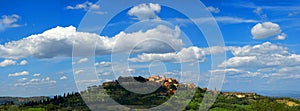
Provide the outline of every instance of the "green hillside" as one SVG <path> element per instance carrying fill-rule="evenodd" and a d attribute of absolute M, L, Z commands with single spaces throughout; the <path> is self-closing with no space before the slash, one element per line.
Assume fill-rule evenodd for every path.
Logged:
<path fill-rule="evenodd" d="M 262 96 L 255 93 L 227 92 L 212 91 L 205 88 L 194 87 L 193 85 L 189 84 L 179 84 L 176 79 L 166 78 L 159 78 L 155 79 L 151 78 L 135 77 L 135 79 L 141 82 L 148 82 L 150 86 L 161 85 L 157 90 L 149 94 L 139 94 L 131 92 L 127 90 L 119 84 L 122 82 L 127 83 L 127 85 L 131 85 L 135 86 L 136 84 L 128 78 L 122 77 L 115 81 L 103 83 L 102 85 L 96 86 L 92 86 L 88 88 L 80 93 L 69 93 L 62 95 L 55 96 L 54 98 L 47 98 L 40 100 L 35 100 L 28 102 L 20 104 L 15 104 L 14 101 L 7 101 L 0 106 L 0 111 L 5 110 L 16 111 L 20 110 L 25 111 L 51 111 L 55 110 L 62 111 L 77 111 L 89 111 L 88 104 L 90 108 L 94 109 L 103 110 L 127 110 L 126 108 L 121 109 L 118 105 L 112 104 L 116 102 L 117 103 L 130 108 L 140 109 L 151 108 L 160 105 L 164 103 L 172 97 L 177 99 L 171 103 L 165 105 L 180 105 L 188 103 L 184 110 L 199 110 L 202 100 L 204 96 L 205 92 L 209 92 L 206 94 L 220 93 L 217 98 L 215 102 L 209 110 L 212 111 L 300 111 L 300 102 L 296 100 L 289 98 L 275 98 Z M 193 99 L 191 101 L 187 101 L 183 98 L 187 98 L 190 97 Z M 188 93 L 192 90 L 196 91 L 193 95 Z M 180 91 L 177 89 L 182 85 Z M 179 110 L 177 109 L 167 109 L 170 110 Z M 82 96 L 84 100 L 80 97 Z"/>

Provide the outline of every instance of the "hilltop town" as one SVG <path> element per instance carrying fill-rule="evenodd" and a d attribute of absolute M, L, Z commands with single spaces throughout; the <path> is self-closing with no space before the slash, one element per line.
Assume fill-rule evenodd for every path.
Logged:
<path fill-rule="evenodd" d="M 127 85 L 132 85 L 133 87 L 136 83 L 136 81 L 143 82 L 148 82 L 150 83 L 146 85 L 152 85 L 152 86 L 156 85 L 160 85 L 160 86 L 165 88 L 168 90 L 165 92 L 158 92 L 162 95 L 171 95 L 175 94 L 178 87 L 189 88 L 197 88 L 195 87 L 197 86 L 192 83 L 187 83 L 179 84 L 179 83 L 176 79 L 172 78 L 166 78 L 164 75 L 163 77 L 159 76 L 151 76 L 147 78 L 144 78 L 140 76 L 138 77 L 132 77 L 136 80 L 132 80 L 131 77 L 119 77 L 118 80 L 109 82 L 104 82 L 102 85 L 103 87 L 114 86 L 118 85 L 120 83 Z M 91 87 L 87 88 L 89 89 L 93 88 Z"/>

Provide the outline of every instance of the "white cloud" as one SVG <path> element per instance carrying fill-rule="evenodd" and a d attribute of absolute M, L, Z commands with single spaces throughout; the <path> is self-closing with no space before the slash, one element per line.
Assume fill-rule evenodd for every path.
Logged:
<path fill-rule="evenodd" d="M 56 72 L 56 74 L 61 74 L 62 75 L 66 73 L 62 71 L 58 71 L 60 72 Z"/>
<path fill-rule="evenodd" d="M 84 63 L 89 61 L 89 59 L 87 58 L 82 58 L 80 59 L 76 62 L 71 63 L 73 64 L 79 64 Z"/>
<path fill-rule="evenodd" d="M 247 56 L 243 57 L 233 57 L 228 60 L 225 62 L 219 65 L 221 67 L 226 67 L 224 66 L 229 67 L 236 67 L 243 66 L 248 67 L 246 66 L 252 67 L 250 66 L 256 65 L 256 62 L 253 63 L 253 61 L 257 61 L 257 60 L 256 56 Z"/>
<path fill-rule="evenodd" d="M 208 10 L 213 13 L 219 13 L 220 12 L 219 8 L 216 8 L 212 6 L 210 6 L 206 8 L 208 9 Z"/>
<path fill-rule="evenodd" d="M 284 40 L 288 37 L 287 36 L 285 33 L 281 33 L 281 34 L 274 38 L 272 39 L 277 40 Z"/>
<path fill-rule="evenodd" d="M 227 69 L 220 69 L 222 70 L 218 69 L 214 70 L 209 70 L 210 73 L 215 74 L 226 74 L 227 77 L 240 77 L 238 78 L 245 77 L 255 77 L 261 74 L 257 72 L 253 72 L 237 69 L 233 68 L 229 68 Z"/>
<path fill-rule="evenodd" d="M 7 60 L 2 60 L 4 61 L 0 62 L 0 67 L 4 67 L 9 66 L 17 65 L 17 62 L 14 60 L 12 60 L 8 59 L 9 60 L 5 59 Z M 18 65 L 26 65 L 28 62 L 26 60 L 22 60 Z"/>
<path fill-rule="evenodd" d="M 110 82 L 114 80 L 111 79 L 107 79 L 103 80 L 103 82 Z"/>
<path fill-rule="evenodd" d="M 28 80 L 28 78 L 22 78 L 18 80 L 16 81 L 18 82 L 23 82 Z"/>
<path fill-rule="evenodd" d="M 292 66 L 294 67 L 289 67 L 275 68 L 269 69 L 271 68 L 261 69 L 259 70 L 265 73 L 266 74 L 262 75 L 262 78 L 273 78 L 288 79 L 300 79 L 300 73 L 299 75 L 300 67 L 300 66 Z"/>
<path fill-rule="evenodd" d="M 158 61 L 169 62 L 181 63 L 186 62 L 203 62 L 205 59 L 205 54 L 203 50 L 197 47 L 191 47 L 187 48 L 184 48 L 178 52 L 167 53 L 159 54 L 147 54 L 145 53 L 141 55 L 139 55 L 135 58 L 130 58 L 129 61 L 134 62 L 150 62 L 158 60 Z"/>
<path fill-rule="evenodd" d="M 276 38 L 279 39 L 285 39 L 286 35 L 287 34 L 279 35 L 282 31 L 279 25 L 275 23 L 269 22 L 262 22 L 264 23 L 259 23 L 254 26 L 251 30 L 251 33 L 253 37 L 253 39 L 265 39 L 271 37 L 275 37 L 273 36 L 280 35 Z"/>
<path fill-rule="evenodd" d="M 80 47 L 80 56 L 89 56 L 85 51 L 89 50 L 91 45 L 93 45 L 97 40 L 96 51 L 95 49 L 96 55 L 101 55 L 110 54 L 113 48 L 115 53 L 129 51 L 136 45 L 148 39 L 155 39 L 167 42 L 163 43 L 159 41 L 149 41 L 139 45 L 133 52 L 154 52 L 164 52 L 173 51 L 172 47 L 166 47 L 165 44 L 169 44 L 175 48 L 180 49 L 183 45 L 182 41 L 179 37 L 181 32 L 177 26 L 174 30 L 166 26 L 160 25 L 155 28 L 144 31 L 141 31 L 130 33 L 121 32 L 113 37 L 108 37 L 100 36 L 96 34 L 92 33 L 80 32 L 76 32 L 76 28 L 72 26 L 68 27 L 57 27 L 46 31 L 41 34 L 35 34 L 17 41 L 13 41 L 5 43 L 4 45 L 0 45 L 0 58 L 10 58 L 17 59 L 32 56 L 30 57 L 45 58 L 51 58 L 59 56 L 64 56 L 71 57 L 72 55 L 73 42 L 76 41 L 74 45 Z"/>
<path fill-rule="evenodd" d="M 286 78 L 290 78 L 294 77 L 296 78 L 300 78 L 300 73 L 299 75 L 300 69 L 300 55 L 290 53 L 288 48 L 285 47 L 277 44 L 273 44 L 269 42 L 264 43 L 252 46 L 247 45 L 247 46 L 231 48 L 233 56 L 218 66 L 221 67 L 225 67 L 232 70 L 238 70 L 243 72 L 237 72 L 233 73 L 231 70 L 231 74 L 237 75 L 240 77 L 251 77 L 256 76 L 265 78 L 268 77 Z"/>
<path fill-rule="evenodd" d="M 267 17 L 267 15 L 263 13 L 262 7 L 258 7 L 254 10 L 252 11 L 262 19 L 266 19 Z"/>
<path fill-rule="evenodd" d="M 202 48 L 203 52 L 204 50 L 205 55 L 211 55 L 223 53 L 229 50 L 233 50 L 231 49 L 235 47 L 229 47 L 231 46 L 226 47 L 216 46 L 210 46 L 212 47 Z"/>
<path fill-rule="evenodd" d="M 237 69 L 243 68 L 247 68 L 252 67 L 259 68 L 272 67 L 280 65 L 288 66 L 293 64 L 295 64 L 290 62 L 293 61 L 297 62 L 297 56 L 290 54 L 287 48 L 279 45 L 273 44 L 269 42 L 264 43 L 252 46 L 247 45 L 247 46 L 233 48 L 231 53 L 235 56 L 226 61 L 219 66 L 223 68 L 226 64 L 226 67 L 233 68 L 239 68 Z"/>
<path fill-rule="evenodd" d="M 233 74 L 243 72 L 243 71 L 238 69 L 228 68 L 228 69 L 220 70 L 218 69 L 214 70 L 210 70 L 208 71 L 212 73 L 225 72 L 232 73 Z"/>
<path fill-rule="evenodd" d="M 16 61 L 12 60 L 2 60 L 4 61 L 0 62 L 0 67 L 4 67 L 9 66 L 16 65 Z"/>
<path fill-rule="evenodd" d="M 136 16 L 138 20 L 144 20 L 155 19 L 159 20 L 160 19 L 157 15 L 157 12 L 158 14 L 161 10 L 161 6 L 158 4 L 148 3 L 150 4 L 141 4 L 132 8 L 128 11 L 128 14 L 132 16 Z"/>
<path fill-rule="evenodd" d="M 11 14 L 13 15 L 5 15 L 1 16 L 0 23 L 0 31 L 3 30 L 5 30 L 7 28 L 13 28 L 23 26 L 17 23 L 21 18 L 20 16 L 16 14 Z"/>
<path fill-rule="evenodd" d="M 27 71 L 21 71 L 23 72 L 18 72 L 10 74 L 7 75 L 10 77 L 23 76 L 29 75 L 29 72 Z"/>
<path fill-rule="evenodd" d="M 100 8 L 100 6 L 96 4 L 91 3 L 93 2 L 86 1 L 86 2 L 79 4 L 78 4 L 74 6 L 67 6 L 66 9 L 75 10 L 85 10 L 86 11 L 90 9 L 92 10 L 96 10 Z"/>
<path fill-rule="evenodd" d="M 253 11 L 255 14 L 260 15 L 262 14 L 262 9 L 263 8 L 259 7 L 254 10 Z"/>
<path fill-rule="evenodd" d="M 65 80 L 69 78 L 65 76 L 63 76 L 59 78 L 61 79 L 59 80 Z"/>
<path fill-rule="evenodd" d="M 260 22 L 258 20 L 246 19 L 234 17 L 223 16 L 225 17 L 217 17 L 215 18 L 217 22 L 219 22 L 227 24 L 231 24 L 244 23 L 255 23 Z"/>
<path fill-rule="evenodd" d="M 98 72 L 99 76 L 105 76 L 112 75 L 114 73 L 111 71 L 106 71 L 108 70 L 104 71 L 100 71 Z"/>
<path fill-rule="evenodd" d="M 77 74 L 81 74 L 86 71 L 84 70 L 78 70 L 73 73 Z"/>
<path fill-rule="evenodd" d="M 47 78 L 37 79 L 32 79 L 28 81 L 24 80 L 26 81 L 23 81 L 15 83 L 15 86 L 26 86 L 41 85 L 51 85 L 56 84 L 56 81 L 55 80 L 51 80 L 50 77 L 45 77 Z"/>
<path fill-rule="evenodd" d="M 101 61 L 103 62 L 95 63 L 95 66 L 99 66 L 106 67 L 111 66 L 111 62 L 109 62 Z"/>
<path fill-rule="evenodd" d="M 83 58 L 78 61 L 79 64 L 82 63 L 88 62 L 90 60 L 87 58 Z"/>
<path fill-rule="evenodd" d="M 273 44 L 270 42 L 263 42 L 265 43 L 255 45 L 253 46 L 248 45 L 241 47 L 233 47 L 232 50 L 232 54 L 235 56 L 240 56 L 238 57 L 245 56 L 253 56 L 274 55 L 278 54 L 283 55 L 288 55 L 289 53 L 288 48 L 280 45 L 274 44 Z"/>
<path fill-rule="evenodd" d="M 225 16 L 221 16 L 219 17 L 208 17 L 196 18 L 192 18 L 192 20 L 193 20 L 198 23 L 201 24 L 215 21 L 215 20 L 220 23 L 227 24 L 232 24 L 247 23 L 256 23 L 260 22 L 258 20 L 248 19 L 241 18 L 235 17 Z M 193 23 L 190 20 L 190 19 L 187 19 L 175 18 L 175 24 L 176 22 L 181 23 Z"/>
<path fill-rule="evenodd" d="M 164 75 L 168 75 L 173 76 L 175 75 L 180 76 L 181 72 L 176 70 L 174 71 L 165 72 Z"/>
<path fill-rule="evenodd" d="M 37 74 L 33 74 L 34 77 L 38 77 L 42 74 L 38 73 Z"/>
<path fill-rule="evenodd" d="M 98 83 L 100 81 L 96 79 L 91 79 L 93 80 L 77 80 L 76 83 L 79 84 L 85 84 Z M 91 86 L 89 85 L 88 85 L 86 86 Z"/>
<path fill-rule="evenodd" d="M 18 64 L 21 65 L 27 65 L 29 63 L 25 60 L 23 60 Z"/>
<path fill-rule="evenodd" d="M 100 6 L 91 2 L 87 1 L 86 2 L 79 4 L 74 5 L 76 6 L 67 6 L 66 9 L 71 10 L 82 10 L 86 11 L 90 10 L 90 12 L 92 12 L 94 14 L 102 15 L 107 13 L 108 12 L 99 11 L 100 7 Z"/>
<path fill-rule="evenodd" d="M 135 69 L 131 68 L 130 68 L 126 70 L 126 72 L 133 73 L 135 72 Z"/>
<path fill-rule="evenodd" d="M 206 58 L 205 56 L 208 55 L 216 54 L 224 52 L 228 50 L 228 49 L 218 46 L 211 47 L 207 48 L 202 48 L 191 46 L 193 47 L 183 48 L 179 51 L 178 52 L 164 53 L 156 54 L 158 53 L 152 54 L 154 53 L 144 53 L 141 55 L 139 55 L 135 58 L 130 58 L 129 61 L 134 62 L 150 62 L 158 60 L 158 61 L 169 62 L 177 63 L 196 62 L 204 62 Z"/>

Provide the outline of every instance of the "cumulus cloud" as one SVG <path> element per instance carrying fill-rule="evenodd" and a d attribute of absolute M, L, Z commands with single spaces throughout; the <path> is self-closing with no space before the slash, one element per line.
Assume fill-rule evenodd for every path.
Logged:
<path fill-rule="evenodd" d="M 205 59 L 204 55 L 205 57 L 204 51 L 197 47 L 191 47 L 187 48 L 184 48 L 178 52 L 167 53 L 159 54 L 147 54 L 145 53 L 141 55 L 139 55 L 135 58 L 130 58 L 129 61 L 134 62 L 150 62 L 158 60 L 158 61 L 169 62 L 181 63 L 186 62 L 196 62 L 194 61 L 203 62 Z"/>
<path fill-rule="evenodd" d="M 157 12 L 158 14 L 161 10 L 161 6 L 158 4 L 148 3 L 150 4 L 141 4 L 132 8 L 128 11 L 128 14 L 132 16 L 136 16 L 138 20 L 144 20 L 155 19 L 159 20 L 160 19 L 157 15 Z"/>
<path fill-rule="evenodd" d="M 224 66 L 231 67 L 235 67 L 244 66 L 248 66 L 250 67 L 256 64 L 254 63 L 253 65 L 253 61 L 257 61 L 257 60 L 256 56 L 246 56 L 244 57 L 233 57 L 228 60 L 220 65 L 218 66 L 222 67 L 226 67 Z"/>
<path fill-rule="evenodd" d="M 42 74 L 38 73 L 37 74 L 33 74 L 34 77 L 38 77 Z"/>
<path fill-rule="evenodd" d="M 89 11 L 95 14 L 102 15 L 107 13 L 105 12 L 99 11 L 100 7 L 98 4 L 95 4 L 91 2 L 87 1 L 86 2 L 79 4 L 74 5 L 76 6 L 67 6 L 66 9 L 71 10 L 82 10 L 86 11 L 91 10 Z"/>
<path fill-rule="evenodd" d="M 4 67 L 9 66 L 16 65 L 16 61 L 12 60 L 2 60 L 4 61 L 0 62 L 0 67 Z"/>
<path fill-rule="evenodd" d="M 74 62 L 71 64 L 79 64 L 84 63 L 89 61 L 89 59 L 85 57 L 86 58 L 82 58 L 77 61 L 78 62 Z"/>
<path fill-rule="evenodd" d="M 45 77 L 47 78 L 37 79 L 32 79 L 28 81 L 24 80 L 26 81 L 23 81 L 15 83 L 15 86 L 26 86 L 41 85 L 51 85 L 56 84 L 56 81 L 55 80 L 51 80 L 51 78 L 49 77 Z"/>
<path fill-rule="evenodd" d="M 7 75 L 10 77 L 24 76 L 29 75 L 29 72 L 27 71 L 21 71 L 23 72 L 18 72 L 10 74 Z"/>
<path fill-rule="evenodd" d="M 86 71 L 84 70 L 78 70 L 73 73 L 77 74 L 81 74 Z"/>
<path fill-rule="evenodd" d="M 277 40 L 284 40 L 288 37 L 287 36 L 285 33 L 281 33 L 281 34 L 274 38 L 272 39 Z"/>
<path fill-rule="evenodd" d="M 78 4 L 74 6 L 67 6 L 66 9 L 75 10 L 83 10 L 87 11 L 89 9 L 96 10 L 100 8 L 100 6 L 96 4 L 91 3 L 93 2 L 86 1 L 86 2 L 79 4 Z"/>
<path fill-rule="evenodd" d="M 226 74 L 226 76 L 232 77 L 236 77 L 240 78 L 245 77 L 255 77 L 259 75 L 261 73 L 255 72 L 254 72 L 243 70 L 231 68 L 227 68 L 229 69 L 220 69 L 222 70 L 218 69 L 214 70 L 209 70 L 210 73 L 215 74 Z"/>
<path fill-rule="evenodd" d="M 0 23 L 0 31 L 3 30 L 5 30 L 7 28 L 13 28 L 22 26 L 23 25 L 19 24 L 18 23 L 21 18 L 20 16 L 16 14 L 11 14 L 13 15 L 5 15 L 1 16 Z"/>
<path fill-rule="evenodd" d="M 281 33 L 283 34 L 279 35 L 282 31 L 279 25 L 275 23 L 269 22 L 262 22 L 264 23 L 259 23 L 254 26 L 251 30 L 251 33 L 253 37 L 253 39 L 266 39 L 270 37 L 274 37 L 274 36 L 278 35 L 276 39 L 281 40 L 285 39 L 286 35 L 287 34 Z"/>
<path fill-rule="evenodd" d="M 95 66 L 99 66 L 106 67 L 111 66 L 111 62 L 109 62 L 101 61 L 103 62 L 95 63 Z"/>
<path fill-rule="evenodd" d="M 7 60 L 2 60 L 4 61 L 0 62 L 0 67 L 4 67 L 9 66 L 17 65 L 17 63 L 15 60 L 12 60 L 8 59 L 9 60 L 5 59 Z M 21 60 L 19 64 L 18 62 L 18 65 L 26 65 L 29 63 L 25 60 L 22 60 L 22 62 Z"/>
<path fill-rule="evenodd" d="M 177 63 L 196 62 L 204 62 L 206 58 L 204 57 L 207 55 L 216 54 L 224 52 L 229 49 L 227 49 L 219 46 L 217 46 L 206 48 L 201 48 L 193 46 L 192 47 L 184 48 L 177 52 L 165 53 L 159 53 L 161 54 L 155 53 L 156 54 L 150 53 L 144 53 L 141 55 L 139 55 L 135 58 L 130 58 L 129 61 L 134 62 L 150 62 L 158 60 L 158 61 L 169 62 Z"/>
<path fill-rule="evenodd" d="M 213 13 L 219 13 L 220 12 L 219 8 L 216 8 L 212 6 L 210 6 L 206 8 L 208 9 L 208 10 Z"/>
<path fill-rule="evenodd" d="M 25 60 L 23 60 L 18 64 L 21 65 L 27 65 L 29 63 Z"/>
<path fill-rule="evenodd" d="M 78 64 L 88 62 L 90 60 L 87 58 L 83 58 L 81 59 L 76 63 L 80 63 Z"/>
<path fill-rule="evenodd" d="M 300 78 L 300 74 L 298 73 L 300 70 L 299 71 L 300 67 L 300 66 L 296 66 L 292 67 L 285 67 L 274 69 L 262 69 L 259 71 L 263 71 L 267 74 L 263 74 L 262 77 L 263 78 L 273 78 L 288 79 L 298 79 Z"/>
<path fill-rule="evenodd" d="M 262 77 L 296 77 L 300 76 L 298 73 L 300 70 L 300 55 L 290 53 L 288 48 L 281 45 L 275 44 L 273 44 L 269 42 L 264 43 L 252 46 L 247 45 L 247 46 L 231 48 L 232 50 L 231 52 L 234 56 L 230 58 L 219 65 L 219 67 L 225 67 L 229 69 L 233 69 L 243 71 L 242 73 L 238 72 L 232 74 L 243 75 L 250 75 Z"/>
<path fill-rule="evenodd" d="M 144 31 L 141 31 L 130 33 L 121 32 L 113 37 L 100 36 L 96 34 L 92 33 L 81 32 L 77 32 L 75 27 L 71 26 L 67 27 L 57 27 L 46 31 L 41 34 L 35 34 L 17 41 L 13 41 L 0 45 L 0 58 L 11 58 L 16 59 L 28 57 L 47 58 L 51 58 L 59 56 L 63 56 L 72 57 L 73 42 L 75 46 L 80 46 L 80 56 L 89 56 L 85 51 L 89 50 L 91 45 L 93 45 L 97 40 L 96 49 L 96 55 L 100 55 L 111 54 L 113 47 L 114 49 L 114 53 L 123 52 L 129 52 L 136 45 L 148 39 L 155 39 L 165 41 L 167 42 L 164 44 L 169 44 L 175 48 L 180 49 L 183 45 L 182 41 L 179 37 L 181 32 L 179 28 L 172 29 L 166 26 L 160 25 L 155 28 Z M 133 52 L 150 52 L 173 51 L 173 49 L 164 45 L 159 41 L 148 41 L 138 46 Z"/>
<path fill-rule="evenodd" d="M 91 79 L 93 80 L 77 80 L 76 83 L 79 84 L 94 84 L 99 82 L 99 80 L 95 79 Z M 88 85 L 86 86 L 90 86 L 92 85 Z M 108 82 L 108 81 L 107 80 L 107 82 Z"/>
<path fill-rule="evenodd" d="M 281 46 L 282 45 L 273 44 L 269 42 L 264 43 L 252 46 L 247 45 L 242 47 L 237 47 L 232 50 L 233 57 L 229 59 L 220 65 L 220 67 L 224 67 L 225 66 L 231 68 L 246 68 L 255 66 L 257 68 L 271 67 L 279 65 L 291 65 L 295 63 L 290 63 L 295 60 L 296 63 L 298 57 L 294 55 L 289 53 L 288 48 Z"/>
<path fill-rule="evenodd" d="M 59 78 L 61 79 L 59 80 L 65 80 L 69 78 L 65 76 L 63 76 Z"/>
<path fill-rule="evenodd" d="M 17 82 L 23 82 L 28 80 L 28 78 L 20 78 L 22 79 L 18 79 Z"/>
<path fill-rule="evenodd" d="M 255 45 L 253 46 L 248 45 L 241 47 L 233 47 L 232 50 L 232 54 L 235 56 L 240 56 L 238 57 L 247 56 L 262 56 L 267 55 L 265 56 L 272 55 L 277 55 L 275 54 L 284 55 L 288 55 L 289 53 L 288 48 L 281 45 L 275 44 L 270 43 L 272 42 L 263 42 L 265 43 Z"/>
<path fill-rule="evenodd" d="M 179 63 L 190 62 L 201 62 L 205 60 L 205 56 L 204 51 L 197 47 L 190 47 L 188 48 L 184 48 L 178 52 L 166 53 L 160 54 L 152 53 L 148 54 L 145 53 L 141 55 L 139 55 L 135 58 L 130 58 L 129 61 L 134 62 L 150 62 L 158 60 L 158 61 L 169 62 Z"/>

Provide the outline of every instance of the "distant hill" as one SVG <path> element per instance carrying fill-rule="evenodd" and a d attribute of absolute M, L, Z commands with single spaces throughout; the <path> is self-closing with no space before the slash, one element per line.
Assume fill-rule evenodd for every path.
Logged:
<path fill-rule="evenodd" d="M 32 101 L 37 101 L 49 99 L 49 97 L 43 96 L 40 96 L 36 97 L 0 97 L 0 105 L 5 104 L 16 104 L 18 105 L 26 103 Z"/>
<path fill-rule="evenodd" d="M 87 90 L 83 91 L 79 94 L 80 93 L 66 93 L 68 94 L 54 96 L 53 98 L 46 98 L 42 100 L 38 98 L 29 102 L 21 104 L 10 103 L 6 104 L 0 106 L 0 110 L 8 110 L 15 111 L 19 110 L 28 111 L 40 111 L 67 110 L 90 111 L 89 107 L 96 110 L 130 110 L 125 108 L 121 108 L 113 103 L 117 102 L 117 103 L 130 108 L 146 109 L 155 107 L 159 105 L 163 104 L 167 101 L 172 97 L 179 99 L 172 102 L 171 104 L 178 106 L 187 103 L 186 107 L 182 110 L 199 110 L 202 100 L 205 94 L 220 93 L 217 98 L 215 102 L 209 110 L 212 111 L 300 111 L 300 101 L 289 98 L 278 98 L 262 96 L 252 92 L 219 92 L 215 90 L 210 90 L 206 88 L 201 88 L 197 87 L 193 84 L 189 83 L 178 83 L 177 79 L 155 76 L 147 78 L 141 77 L 134 77 L 133 79 L 129 77 L 121 77 L 114 81 L 106 82 L 101 85 L 88 87 Z M 147 94 L 140 94 L 131 92 L 125 89 L 121 84 L 130 86 L 134 86 L 131 88 L 142 89 L 148 90 L 144 87 L 140 87 L 135 80 L 142 82 L 147 82 L 148 87 L 160 85 L 157 89 L 151 93 Z M 187 101 L 179 98 L 185 98 L 190 96 L 192 99 L 191 101 Z M 167 110 L 179 110 L 174 107 L 170 107 L 170 109 L 164 109 Z M 189 90 L 194 90 L 196 93 L 189 93 L 188 89 Z M 86 104 L 90 105 L 88 108 Z M 181 86 L 182 89 L 178 90 Z M 81 98 L 83 96 L 84 100 Z"/>

